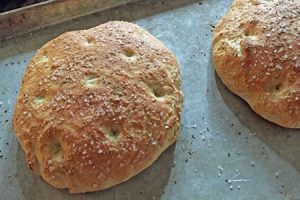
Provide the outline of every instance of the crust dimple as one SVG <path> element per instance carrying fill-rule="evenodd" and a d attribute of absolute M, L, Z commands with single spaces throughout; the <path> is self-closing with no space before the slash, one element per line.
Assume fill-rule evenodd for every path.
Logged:
<path fill-rule="evenodd" d="M 133 48 L 127 47 L 123 49 L 123 54 L 127 57 L 132 57 L 136 55 L 136 53 L 131 49 Z"/>
<path fill-rule="evenodd" d="M 132 48 L 128 47 L 126 47 L 122 49 L 121 55 L 122 59 L 126 60 L 128 62 L 136 62 L 138 57 L 137 55 Z"/>
<path fill-rule="evenodd" d="M 35 99 L 34 98 L 32 107 L 37 108 L 44 105 L 47 101 L 48 100 L 44 99 L 46 98 L 40 95 L 38 95 L 34 97 Z"/>
<path fill-rule="evenodd" d="M 285 127 L 296 128 L 300 128 L 300 120 L 299 87 L 300 67 L 299 63 L 300 53 L 300 31 L 299 27 L 300 15 L 300 1 L 279 0 L 277 1 L 255 0 L 235 0 L 227 14 L 222 19 L 215 29 L 213 41 L 213 61 L 217 72 L 221 79 L 229 89 L 246 100 L 254 111 L 266 119 Z"/>
<path fill-rule="evenodd" d="M 61 162 L 63 159 L 62 147 L 60 142 L 59 141 L 55 141 L 51 143 L 48 148 L 49 148 L 49 153 L 51 156 L 51 158 L 49 159 Z"/>
<path fill-rule="evenodd" d="M 175 55 L 171 52 L 160 42 L 146 31 L 136 25 L 125 22 L 109 22 L 92 29 L 65 33 L 43 46 L 37 53 L 25 72 L 14 115 L 14 127 L 20 142 L 30 161 L 30 166 L 40 171 L 40 175 L 53 186 L 60 188 L 68 188 L 70 192 L 75 193 L 93 191 L 104 189 L 125 181 L 153 163 L 162 152 L 176 140 L 179 130 L 183 97 L 180 88 L 179 66 Z M 32 147 L 25 146 L 25 141 L 31 141 Z"/>

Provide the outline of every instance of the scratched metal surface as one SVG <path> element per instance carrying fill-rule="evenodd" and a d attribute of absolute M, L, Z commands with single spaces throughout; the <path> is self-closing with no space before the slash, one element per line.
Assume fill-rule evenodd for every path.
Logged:
<path fill-rule="evenodd" d="M 267 199 L 278 200 L 282 199 L 293 200 L 300 199 L 300 131 L 282 128 L 266 121 L 252 112 L 246 103 L 226 89 L 217 77 L 212 67 L 211 60 L 211 47 L 212 27 L 226 11 L 232 0 L 204 0 L 199 3 L 192 3 L 188 5 L 182 5 L 182 0 L 169 1 L 162 3 L 158 1 L 145 2 L 84 17 L 24 36 L 0 44 L 0 151 L 0 199 L 6 200 L 49 199 L 64 200 L 71 199 L 79 200 L 110 199 L 143 199 L 206 200 L 235 199 L 240 200 Z M 87 194 L 71 195 L 65 190 L 58 190 L 50 186 L 27 169 L 23 154 L 12 129 L 11 118 L 17 92 L 20 85 L 22 74 L 27 64 L 40 46 L 64 31 L 91 27 L 110 19 L 120 19 L 134 21 L 148 30 L 177 54 L 181 65 L 182 87 L 185 96 L 184 109 L 182 116 L 181 134 L 177 143 L 164 152 L 154 164 L 143 172 L 126 182 L 107 190 Z"/>

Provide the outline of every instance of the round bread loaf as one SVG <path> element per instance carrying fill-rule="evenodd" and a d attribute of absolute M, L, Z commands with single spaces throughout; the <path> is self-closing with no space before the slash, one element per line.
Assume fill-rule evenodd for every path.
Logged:
<path fill-rule="evenodd" d="M 51 185 L 58 188 L 68 188 L 71 193 L 79 193 L 99 190 L 107 188 L 122 182 L 135 175 L 153 163 L 164 150 L 176 141 L 179 132 L 180 120 L 180 113 L 182 108 L 183 96 L 180 90 L 180 77 L 178 63 L 174 54 L 148 32 L 136 25 L 130 23 L 117 21 L 107 23 L 87 30 L 67 32 L 47 43 L 36 54 L 25 72 L 15 108 L 13 123 L 19 141 L 25 153 L 29 168 L 36 171 Z"/>
<path fill-rule="evenodd" d="M 232 5 L 229 11 L 222 19 L 215 29 L 213 41 L 213 60 L 217 74 L 228 88 L 247 102 L 253 110 L 264 118 L 268 120 L 284 127 L 295 128 L 300 128 L 300 0 L 235 0 Z"/>

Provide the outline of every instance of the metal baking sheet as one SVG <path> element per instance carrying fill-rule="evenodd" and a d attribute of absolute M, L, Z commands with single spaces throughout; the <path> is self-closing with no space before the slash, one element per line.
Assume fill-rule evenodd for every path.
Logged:
<path fill-rule="evenodd" d="M 48 0 L 43 2 L 20 8 L 2 13 L 0 13 L 0 39 L 12 38 L 17 35 L 21 35 L 44 27 L 56 24 L 60 22 L 66 21 L 71 19 L 109 9 L 123 5 L 134 3 L 141 0 L 105 0 L 97 1 L 75 0 Z"/>
<path fill-rule="evenodd" d="M 134 200 L 149 199 L 180 200 L 184 199 L 195 200 L 259 200 L 263 199 L 282 200 L 300 200 L 300 130 L 282 128 L 266 121 L 254 113 L 245 102 L 230 92 L 220 81 L 213 69 L 211 61 L 211 46 L 212 30 L 217 22 L 230 6 L 232 0 L 203 0 L 199 2 L 176 0 L 169 0 L 161 1 L 152 0 L 112 9 L 83 17 L 20 37 L 0 43 L 0 125 L 0 200 L 52 199 L 61 200 L 73 199 L 78 200 L 82 199 L 91 200 L 97 199 Z M 185 97 L 182 119 L 181 134 L 177 142 L 161 155 L 159 159 L 150 167 L 138 175 L 126 182 L 107 190 L 87 194 L 71 195 L 65 190 L 58 190 L 50 186 L 38 176 L 32 174 L 27 168 L 22 151 L 12 129 L 11 119 L 16 97 L 21 81 L 22 74 L 28 63 L 38 48 L 46 42 L 63 32 L 70 30 L 88 28 L 113 19 L 119 19 L 133 21 L 147 29 L 177 54 L 181 67 L 182 87 Z"/>

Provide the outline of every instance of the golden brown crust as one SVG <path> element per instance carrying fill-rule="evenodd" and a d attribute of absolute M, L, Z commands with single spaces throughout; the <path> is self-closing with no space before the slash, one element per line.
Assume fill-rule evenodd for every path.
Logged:
<path fill-rule="evenodd" d="M 45 45 L 38 51 L 29 65 L 24 75 L 15 110 L 13 122 L 18 138 L 25 152 L 29 167 L 33 170 L 37 170 L 44 179 L 53 186 L 60 188 L 68 188 L 71 193 L 94 191 L 110 187 L 126 180 L 135 175 L 155 161 L 162 151 L 175 142 L 179 131 L 180 119 L 183 98 L 180 88 L 179 66 L 175 56 L 162 44 L 145 30 L 133 24 L 125 22 L 109 22 L 92 29 L 65 33 Z"/>
<path fill-rule="evenodd" d="M 300 128 L 300 39 L 300 0 L 235 0 L 232 5 L 229 11 L 222 19 L 216 27 L 213 40 L 213 61 L 217 72 L 221 79 L 228 88 L 248 102 L 253 110 L 266 119 L 270 121 L 285 127 L 296 128 Z"/>

